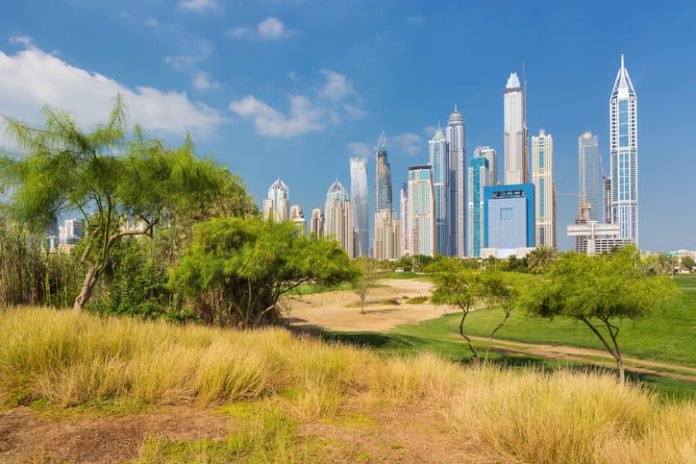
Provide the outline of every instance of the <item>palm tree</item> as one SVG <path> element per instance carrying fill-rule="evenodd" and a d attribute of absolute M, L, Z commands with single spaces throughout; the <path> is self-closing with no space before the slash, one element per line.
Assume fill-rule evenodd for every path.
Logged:
<path fill-rule="evenodd" d="M 541 273 L 545 272 L 550 263 L 555 260 L 557 256 L 557 251 L 552 247 L 543 245 L 536 248 L 528 254 L 527 261 L 529 270 L 536 273 Z"/>

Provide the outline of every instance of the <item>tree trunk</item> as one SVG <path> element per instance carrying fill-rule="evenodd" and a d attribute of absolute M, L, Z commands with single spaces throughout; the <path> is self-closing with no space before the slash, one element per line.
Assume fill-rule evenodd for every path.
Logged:
<path fill-rule="evenodd" d="M 83 282 L 82 288 L 80 292 L 74 301 L 73 310 L 80 312 L 84 309 L 84 307 L 91 297 L 97 282 L 97 274 L 96 269 L 92 268 L 88 270 L 88 271 Z"/>
<path fill-rule="evenodd" d="M 468 310 L 464 311 L 460 321 L 459 328 L 460 335 L 466 340 L 469 348 L 472 354 L 472 364 L 477 365 L 479 360 L 477 352 L 470 338 L 465 334 L 464 329 L 464 323 L 466 318 L 468 314 Z"/>
<path fill-rule="evenodd" d="M 484 363 L 485 365 L 488 361 L 489 354 L 492 346 L 492 342 L 495 335 L 505 324 L 509 318 L 512 312 L 506 312 L 504 318 L 495 328 L 492 332 L 489 337 L 489 341 L 484 358 Z"/>

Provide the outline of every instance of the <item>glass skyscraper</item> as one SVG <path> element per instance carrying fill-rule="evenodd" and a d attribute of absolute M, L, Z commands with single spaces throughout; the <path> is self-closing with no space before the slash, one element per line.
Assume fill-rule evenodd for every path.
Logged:
<path fill-rule="evenodd" d="M 480 251 L 484 244 L 484 187 L 489 184 L 490 179 L 489 172 L 489 160 L 482 156 L 475 156 L 470 160 L 468 168 L 467 191 L 468 215 L 467 256 L 472 257 L 480 257 Z"/>
<path fill-rule="evenodd" d="M 598 143 L 598 137 L 587 131 L 578 138 L 578 169 L 579 175 L 578 180 L 579 190 L 578 194 L 579 208 L 584 204 L 590 204 L 590 220 L 600 222 L 604 222 L 604 212 L 602 195 L 601 161 Z"/>
<path fill-rule="evenodd" d="M 449 256 L 451 252 L 450 240 L 451 238 L 451 231 L 449 221 L 450 194 L 449 189 L 449 176 L 450 178 L 447 144 L 445 136 L 439 127 L 433 137 L 429 142 L 429 163 L 432 169 L 432 174 L 435 208 L 436 252 L 444 256 Z"/>
<path fill-rule="evenodd" d="M 486 146 L 479 146 L 474 149 L 473 154 L 474 158 L 478 157 L 482 157 L 488 160 L 488 177 L 487 185 L 496 185 L 498 181 L 497 180 L 497 157 L 496 150 L 490 147 Z"/>
<path fill-rule="evenodd" d="M 412 256 L 423 255 L 434 256 L 436 252 L 435 241 L 435 221 L 434 212 L 435 208 L 431 166 L 409 166 L 408 177 L 408 207 L 409 245 Z"/>
<path fill-rule="evenodd" d="M 368 256 L 369 250 L 369 222 L 368 199 L 367 170 L 367 158 L 350 158 L 351 188 L 351 197 L 353 205 L 354 223 L 357 237 L 356 246 L 356 252 L 357 256 Z"/>
<path fill-rule="evenodd" d="M 610 160 L 611 182 L 611 223 L 616 223 L 620 225 L 621 239 L 629 240 L 637 244 L 639 239 L 638 188 L 638 151 L 637 128 L 637 97 L 628 72 L 624 65 L 624 58 L 622 54 L 620 68 L 618 72 L 610 98 Z"/>
<path fill-rule="evenodd" d="M 446 137 L 449 160 L 450 172 L 449 186 L 450 194 L 450 212 L 449 216 L 450 230 L 450 250 L 447 255 L 465 257 L 465 238 L 466 234 L 465 223 L 465 157 L 466 153 L 465 142 L 465 128 L 462 114 L 455 105 L 454 110 L 449 116 L 446 131 Z"/>
<path fill-rule="evenodd" d="M 392 210 L 392 190 L 390 166 L 387 156 L 386 143 L 386 138 L 383 132 L 375 149 L 376 165 L 376 197 L 375 210 Z"/>

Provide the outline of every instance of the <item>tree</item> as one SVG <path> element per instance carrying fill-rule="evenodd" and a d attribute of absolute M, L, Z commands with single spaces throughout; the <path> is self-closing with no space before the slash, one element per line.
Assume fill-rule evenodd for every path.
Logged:
<path fill-rule="evenodd" d="M 689 272 L 693 272 L 692 271 L 695 265 L 694 260 L 692 257 L 687 255 L 681 259 L 681 266 Z"/>
<path fill-rule="evenodd" d="M 557 252 L 553 247 L 542 245 L 531 251 L 527 256 L 527 262 L 530 271 L 534 273 L 544 273 L 548 267 L 557 257 Z"/>
<path fill-rule="evenodd" d="M 331 285 L 355 279 L 359 272 L 340 245 L 332 240 L 320 240 L 298 236 L 293 223 L 264 221 L 257 217 L 247 218 L 232 218 L 224 217 L 209 220 L 195 225 L 192 246 L 170 274 L 169 286 L 174 289 L 181 289 L 185 296 L 196 299 L 200 317 L 207 322 L 247 328 L 276 323 L 279 318 L 278 300 L 282 295 L 303 283 L 311 281 L 325 285 Z"/>
<path fill-rule="evenodd" d="M 498 323 L 489 336 L 489 341 L 484 358 L 484 362 L 487 362 L 494 336 L 505 324 L 518 304 L 518 298 L 520 294 L 519 286 L 516 279 L 520 279 L 522 275 L 516 276 L 509 273 L 492 272 L 481 276 L 483 299 L 493 308 L 500 308 L 503 312 L 503 319 Z"/>
<path fill-rule="evenodd" d="M 659 275 L 671 275 L 674 273 L 674 269 L 678 266 L 678 260 L 675 256 L 671 256 L 665 253 L 658 253 L 654 258 L 649 261 L 655 273 Z"/>
<path fill-rule="evenodd" d="M 588 256 L 584 254 L 566 253 L 550 266 L 549 271 L 524 295 L 522 305 L 532 314 L 546 318 L 563 317 L 578 320 L 587 326 L 597 337 L 606 349 L 616 361 L 620 379 L 624 382 L 624 371 L 623 360 L 618 339 L 621 322 L 625 319 L 635 320 L 644 317 L 675 294 L 676 290 L 672 281 L 662 276 L 648 276 L 641 266 L 639 254 L 635 247 L 631 246 L 608 255 Z"/>
<path fill-rule="evenodd" d="M 136 137 L 130 141 L 126 139 L 126 107 L 118 96 L 107 124 L 97 126 L 90 132 L 83 131 L 71 115 L 46 108 L 44 127 L 35 128 L 15 120 L 5 118 L 8 130 L 23 151 L 22 155 L 2 158 L 3 180 L 10 185 L 12 193 L 11 213 L 19 220 L 28 223 L 37 231 L 42 231 L 63 211 L 80 211 L 86 228 L 85 246 L 79 261 L 87 268 L 81 289 L 74 301 L 74 309 L 80 311 L 87 304 L 101 276 L 110 263 L 112 250 L 124 236 L 152 236 L 156 225 L 173 221 L 179 213 L 208 210 L 228 193 L 244 191 L 237 178 L 211 161 L 196 159 L 189 138 L 180 148 L 170 149 L 157 140 L 145 140 L 140 129 L 136 128 Z"/>
<path fill-rule="evenodd" d="M 427 269 L 432 272 L 436 287 L 431 299 L 434 304 L 455 306 L 461 310 L 462 314 L 459 325 L 459 333 L 466 341 L 472 356 L 472 363 L 477 364 L 479 359 L 478 353 L 470 338 L 465 332 L 464 324 L 467 317 L 474 308 L 481 296 L 482 290 L 480 275 L 477 271 L 463 268 L 458 258 L 446 258 L 438 261 L 437 266 Z"/>
<path fill-rule="evenodd" d="M 360 269 L 360 273 L 352 284 L 353 290 L 359 298 L 361 314 L 365 314 L 365 305 L 367 296 L 371 289 L 375 287 L 382 274 L 382 268 L 379 262 L 373 259 L 364 257 L 360 257 L 354 260 L 354 264 Z"/>

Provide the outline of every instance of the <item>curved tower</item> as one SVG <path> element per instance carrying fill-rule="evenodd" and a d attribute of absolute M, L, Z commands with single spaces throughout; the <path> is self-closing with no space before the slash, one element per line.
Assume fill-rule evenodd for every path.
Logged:
<path fill-rule="evenodd" d="M 350 158 L 351 188 L 351 197 L 353 204 L 354 224 L 357 237 L 356 246 L 356 256 L 368 256 L 369 248 L 369 224 L 367 170 L 367 158 Z"/>

